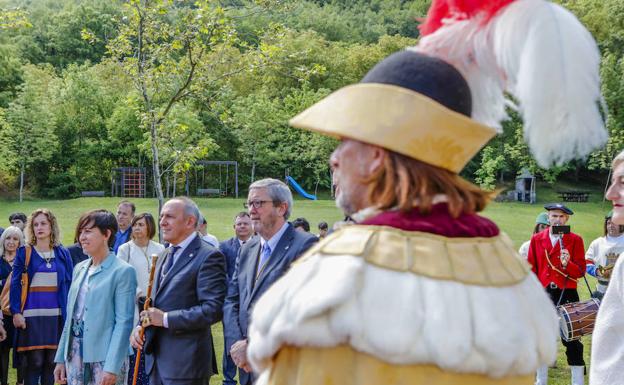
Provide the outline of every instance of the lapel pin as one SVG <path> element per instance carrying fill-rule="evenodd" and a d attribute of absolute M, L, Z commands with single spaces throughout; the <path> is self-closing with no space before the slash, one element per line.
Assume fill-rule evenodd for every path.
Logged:
<path fill-rule="evenodd" d="M 285 250 L 288 250 L 289 249 L 289 245 L 288 244 L 285 248 Z"/>
<path fill-rule="evenodd" d="M 193 257 L 194 254 L 192 252 L 189 256 L 189 257 Z"/>

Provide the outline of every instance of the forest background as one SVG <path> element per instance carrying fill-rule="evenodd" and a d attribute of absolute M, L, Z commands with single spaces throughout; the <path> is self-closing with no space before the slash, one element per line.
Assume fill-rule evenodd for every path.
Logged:
<path fill-rule="evenodd" d="M 192 190 L 224 183 L 222 174 L 197 164 L 198 160 L 238 160 L 241 186 L 261 177 L 283 177 L 286 172 L 294 176 L 304 188 L 313 191 L 329 191 L 332 183 L 327 160 L 336 143 L 333 139 L 288 127 L 288 119 L 336 89 L 359 80 L 373 65 L 388 54 L 418 43 L 417 20 L 424 17 L 430 1 L 420 0 L 262 0 L 200 1 L 162 0 L 0 0 L 0 195 L 12 197 L 23 194 L 48 198 L 70 198 L 86 190 L 110 190 L 113 167 L 146 167 L 149 172 L 148 195 L 162 198 L 183 193 L 188 180 Z M 624 3 L 620 0 L 569 0 L 560 2 L 578 16 L 597 39 L 602 55 L 602 87 L 608 111 L 607 122 L 610 138 L 608 145 L 587 158 L 548 170 L 539 169 L 522 140 L 522 123 L 516 114 L 504 124 L 504 133 L 488 144 L 462 173 L 488 189 L 512 180 L 525 167 L 551 185 L 562 179 L 604 182 L 613 155 L 624 146 Z"/>

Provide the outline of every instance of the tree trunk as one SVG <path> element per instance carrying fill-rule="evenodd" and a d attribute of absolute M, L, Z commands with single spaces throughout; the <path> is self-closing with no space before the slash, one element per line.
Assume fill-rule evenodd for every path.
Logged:
<path fill-rule="evenodd" d="M 251 178 L 251 182 L 252 184 L 255 180 L 255 172 L 256 164 L 255 159 L 252 163 Z"/>
<path fill-rule="evenodd" d="M 159 158 L 159 153 L 157 145 L 157 126 L 155 120 L 156 116 L 151 115 L 152 121 L 150 126 L 151 142 L 151 146 L 153 162 L 152 163 L 153 169 L 154 185 L 158 201 L 158 214 L 160 215 L 161 210 L 164 203 L 164 198 L 161 180 L 161 176 Z M 159 237 L 160 240 L 160 234 Z"/>
<path fill-rule="evenodd" d="M 20 183 L 19 198 L 19 202 L 21 203 L 23 199 L 23 190 L 24 180 L 25 168 L 25 164 L 26 163 L 22 162 L 20 172 Z"/>
<path fill-rule="evenodd" d="M 166 189 L 166 194 L 167 199 L 171 198 L 170 185 L 170 177 L 169 173 L 166 173 L 165 177 Z"/>
<path fill-rule="evenodd" d="M 177 188 L 176 190 L 177 184 L 177 174 L 174 170 L 173 179 L 173 181 L 172 196 L 173 197 L 177 196 Z"/>

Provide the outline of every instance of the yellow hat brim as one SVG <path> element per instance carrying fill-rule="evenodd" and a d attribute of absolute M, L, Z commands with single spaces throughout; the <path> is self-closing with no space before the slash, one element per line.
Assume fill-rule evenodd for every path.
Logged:
<path fill-rule="evenodd" d="M 496 134 L 495 130 L 447 108 L 435 101 L 417 92 L 397 86 L 377 83 L 358 83 L 338 90 L 315 104 L 290 120 L 292 126 L 318 132 L 327 135 L 339 138 L 348 138 L 379 146 L 441 168 L 454 172 L 459 173 L 475 154 Z"/>

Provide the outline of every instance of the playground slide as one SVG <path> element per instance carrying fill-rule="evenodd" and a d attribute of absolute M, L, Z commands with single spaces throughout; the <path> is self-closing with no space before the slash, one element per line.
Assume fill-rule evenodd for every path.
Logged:
<path fill-rule="evenodd" d="M 292 177 L 288 176 L 286 178 L 288 183 L 290 184 L 297 193 L 307 199 L 313 200 L 317 200 L 317 196 L 307 193 Z"/>

